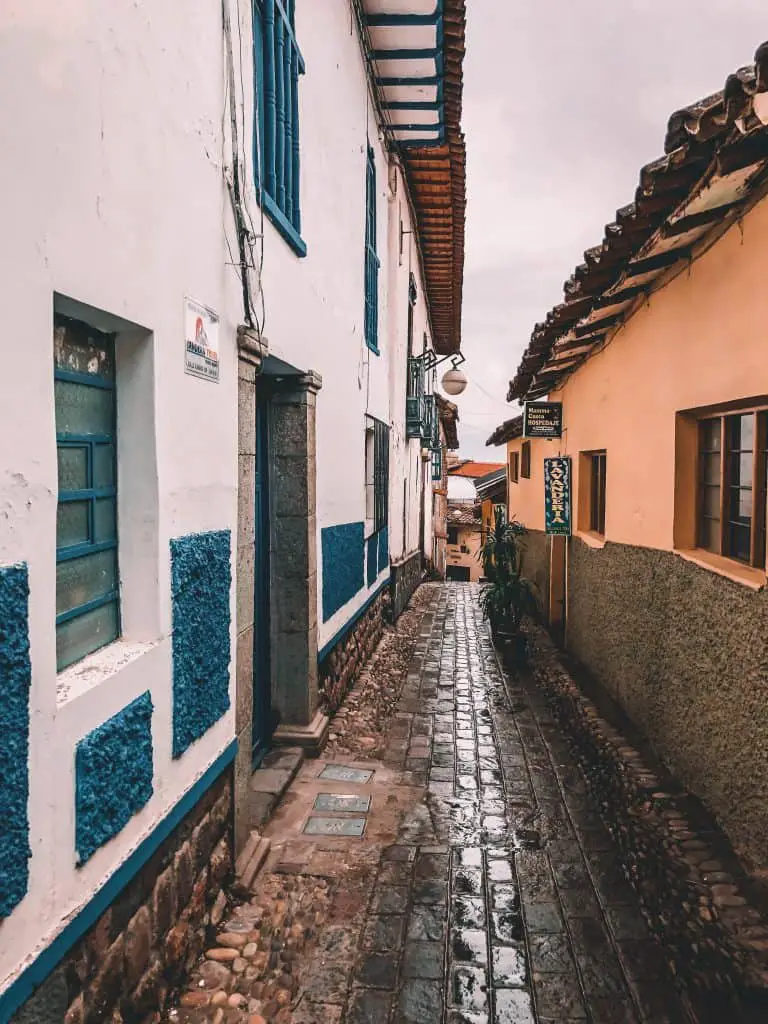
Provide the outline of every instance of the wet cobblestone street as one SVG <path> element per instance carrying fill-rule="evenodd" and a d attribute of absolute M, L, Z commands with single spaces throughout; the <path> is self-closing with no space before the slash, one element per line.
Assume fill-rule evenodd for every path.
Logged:
<path fill-rule="evenodd" d="M 364 950 L 355 965 L 348 1002 L 339 1019 L 354 1024 L 394 1021 L 412 1024 L 523 1024 L 588 1020 L 597 1024 L 659 1024 L 681 1020 L 674 991 L 666 983 L 662 960 L 641 916 L 633 892 L 618 871 L 608 835 L 588 803 L 583 782 L 539 695 L 528 686 L 505 678 L 479 611 L 476 588 L 450 586 L 440 589 L 434 613 L 425 620 L 420 656 L 409 674 L 384 761 L 390 768 L 402 770 L 401 783 L 427 787 L 427 797 L 404 815 L 396 844 L 384 849 L 359 940 Z M 338 1019 L 328 1010 L 311 1010 L 305 1020 Z"/>
<path fill-rule="evenodd" d="M 621 873 L 611 840 L 590 804 L 582 778 L 528 673 L 513 678 L 503 670 L 478 606 L 478 588 L 465 585 L 434 586 L 382 758 L 307 761 L 267 829 L 273 847 L 251 906 L 287 905 L 293 894 L 323 887 L 317 914 L 303 912 L 307 948 L 290 953 L 297 921 L 283 912 L 266 939 L 265 965 L 288 959 L 277 988 L 243 960 L 240 976 L 222 985 L 230 1001 L 204 991 L 193 1009 L 176 1018 L 185 1021 L 292 1022 L 302 1024 L 684 1024 L 685 1020 L 659 951 L 641 915 L 634 893 Z M 239 907 L 224 932 L 249 930 L 253 909 Z"/>

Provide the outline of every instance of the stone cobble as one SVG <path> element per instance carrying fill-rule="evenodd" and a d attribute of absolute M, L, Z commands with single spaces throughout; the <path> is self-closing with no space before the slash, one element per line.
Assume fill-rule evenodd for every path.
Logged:
<path fill-rule="evenodd" d="M 298 1019 L 303 1024 L 324 1020 L 358 1024 L 547 1024 L 589 1021 L 598 1024 L 676 1024 L 685 1020 L 656 943 L 647 929 L 634 894 L 622 874 L 609 836 L 590 804 L 585 784 L 540 694 L 531 685 L 505 676 L 480 614 L 476 588 L 458 585 L 439 588 L 434 614 L 428 618 L 393 721 L 383 762 L 400 773 L 400 785 L 421 788 L 424 793 L 402 817 L 396 842 L 382 850 L 364 914 L 357 914 L 351 958 L 339 962 L 331 996 L 322 996 L 323 985 L 315 983 Z"/>

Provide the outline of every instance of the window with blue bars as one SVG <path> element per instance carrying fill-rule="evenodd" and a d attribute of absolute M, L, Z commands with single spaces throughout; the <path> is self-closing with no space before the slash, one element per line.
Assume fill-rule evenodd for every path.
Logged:
<path fill-rule="evenodd" d="M 376 214 L 376 175 L 374 151 L 369 145 L 367 151 L 366 184 L 365 268 L 365 307 L 364 328 L 366 344 L 373 352 L 378 353 L 378 274 L 380 263 L 377 254 L 376 237 L 377 233 Z"/>
<path fill-rule="evenodd" d="M 57 316 L 54 322 L 54 383 L 58 476 L 57 534 L 56 546 L 56 642 L 58 671 L 63 669 L 120 636 L 117 534 L 116 411 L 114 336 L 101 333 L 79 321 Z"/>
<path fill-rule="evenodd" d="M 255 130 L 255 153 L 256 183 L 263 210 L 298 255 L 306 255 L 306 246 L 301 237 L 300 196 L 300 162 L 298 80 L 306 68 L 295 36 L 295 0 L 253 0 L 254 55 L 256 107 Z"/>

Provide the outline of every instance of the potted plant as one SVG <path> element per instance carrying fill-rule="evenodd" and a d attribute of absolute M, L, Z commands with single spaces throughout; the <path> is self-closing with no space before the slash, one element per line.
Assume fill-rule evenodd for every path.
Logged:
<path fill-rule="evenodd" d="M 489 621 L 493 636 L 510 644 L 514 659 L 524 661 L 527 655 L 527 639 L 520 630 L 525 616 L 532 613 L 534 608 L 533 584 L 522 575 L 522 541 L 527 532 L 524 526 L 515 519 L 506 521 L 503 508 L 496 508 L 494 524 L 483 545 L 479 556 L 482 562 L 484 574 L 488 581 L 481 593 L 480 602 L 484 617 Z"/>

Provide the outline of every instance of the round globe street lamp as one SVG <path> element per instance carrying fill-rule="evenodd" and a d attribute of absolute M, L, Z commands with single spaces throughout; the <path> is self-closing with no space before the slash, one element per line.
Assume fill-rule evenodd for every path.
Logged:
<path fill-rule="evenodd" d="M 436 361 L 435 366 L 447 359 L 451 359 L 451 366 L 444 374 L 441 381 L 442 387 L 446 394 L 453 396 L 460 395 L 466 388 L 468 381 L 466 374 L 458 367 L 465 362 L 465 356 L 461 353 L 445 357 Z"/>

